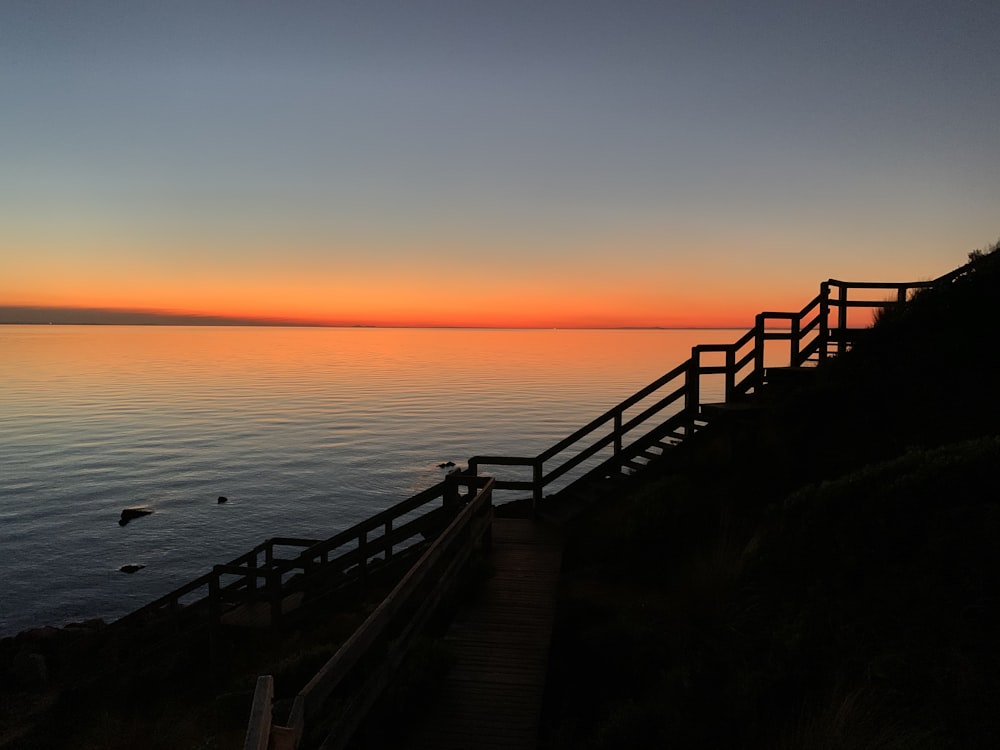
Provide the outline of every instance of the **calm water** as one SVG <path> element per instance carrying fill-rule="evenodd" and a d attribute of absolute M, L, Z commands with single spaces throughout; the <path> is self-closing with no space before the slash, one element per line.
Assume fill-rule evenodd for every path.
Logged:
<path fill-rule="evenodd" d="M 326 537 L 440 480 L 444 473 L 437 464 L 480 454 L 535 455 L 689 357 L 692 344 L 733 341 L 739 331 L 553 331 L 150 327 L 0 326 L 0 586 L 0 636 L 39 624 L 59 624 L 94 617 L 113 620 L 273 535 Z M 122 508 L 142 505 L 155 512 L 122 528 L 117 523 Z M 127 562 L 147 566 L 132 576 L 118 571 Z"/>

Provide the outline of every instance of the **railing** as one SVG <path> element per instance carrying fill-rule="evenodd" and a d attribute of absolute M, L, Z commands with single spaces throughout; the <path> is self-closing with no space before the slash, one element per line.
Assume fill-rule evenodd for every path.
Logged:
<path fill-rule="evenodd" d="M 734 404 L 752 399 L 766 382 L 772 360 L 767 351 L 769 342 L 788 342 L 787 367 L 799 368 L 810 362 L 817 364 L 850 348 L 870 325 L 872 311 L 907 303 L 914 290 L 958 282 L 976 266 L 974 261 L 929 282 L 848 282 L 831 279 L 822 283 L 818 295 L 797 312 L 762 312 L 756 316 L 754 326 L 733 343 L 695 345 L 690 358 L 553 446 L 533 457 L 479 455 L 469 458 L 467 470 L 451 472 L 445 480 L 326 540 L 275 537 L 112 623 L 112 627 L 145 626 L 162 631 L 143 641 L 156 647 L 207 626 L 213 636 L 228 615 L 254 607 L 270 628 L 279 626 L 292 607 L 303 603 L 292 599 L 353 585 L 363 591 L 373 565 L 390 561 L 424 541 L 430 545 L 379 608 L 297 698 L 286 733 L 300 738 L 305 724 L 361 660 L 362 654 L 377 646 L 387 652 L 386 664 L 398 663 L 403 651 L 385 647 L 386 633 L 413 634 L 431 610 L 407 608 L 425 591 L 427 607 L 438 604 L 476 543 L 488 538 L 494 490 L 530 490 L 536 509 L 549 485 L 610 451 L 611 455 L 572 481 L 581 483 L 597 475 L 637 468 L 632 460 L 657 445 L 663 447 L 684 441 L 707 424 L 702 379 L 707 376 L 722 377 L 724 404 Z M 529 468 L 531 480 L 478 477 L 484 466 Z M 459 494 L 462 487 L 479 488 L 471 502 Z M 260 705 L 267 703 L 268 681 L 261 678 Z M 891 294 L 888 299 L 871 299 L 878 292 Z M 255 716 L 271 715 L 255 705 Z M 859 290 L 868 296 L 859 300 L 851 295 Z M 281 556 L 286 547 L 294 550 L 290 557 Z M 364 701 L 374 700 L 372 692 L 365 692 Z M 404 612 L 410 624 L 399 625 Z M 257 732 L 253 741 L 267 743 Z M 351 706 L 361 698 L 347 698 Z M 347 734 L 348 719 L 340 727 Z"/>
<path fill-rule="evenodd" d="M 872 310 L 906 303 L 913 290 L 956 282 L 975 266 L 972 262 L 929 282 L 848 282 L 831 279 L 822 283 L 818 295 L 797 312 L 762 312 L 756 316 L 755 325 L 732 344 L 704 344 L 693 347 L 691 358 L 538 455 L 529 457 L 480 455 L 469 458 L 467 472 L 475 477 L 484 466 L 530 468 L 531 479 L 496 478 L 495 489 L 529 491 L 536 506 L 550 485 L 610 449 L 612 455 L 575 482 L 601 472 L 619 471 L 634 457 L 652 446 L 681 442 L 705 425 L 702 377 L 722 375 L 724 403 L 749 400 L 765 382 L 769 361 L 766 353 L 769 342 L 788 341 L 788 367 L 800 367 L 808 362 L 818 363 L 849 348 L 869 323 Z M 177 631 L 209 607 L 216 622 L 231 608 L 248 603 L 267 604 L 271 624 L 280 623 L 285 597 L 298 591 L 319 569 L 339 569 L 342 575 L 364 585 L 371 559 L 383 554 L 388 561 L 401 546 L 430 531 L 435 522 L 443 521 L 444 506 L 455 502 L 454 478 L 448 479 L 328 539 L 273 538 L 115 622 L 114 626 L 168 622 Z M 399 519 L 438 499 L 444 499 L 443 507 L 397 526 Z M 890 299 L 871 299 L 873 290 L 891 294 Z M 281 548 L 298 550 L 291 558 L 281 557 Z M 868 298 L 854 299 L 851 292 L 864 291 Z M 870 315 L 859 323 L 859 311 Z"/>
<path fill-rule="evenodd" d="M 258 681 L 245 748 L 298 747 L 305 734 L 337 705 L 336 717 L 322 742 L 322 748 L 343 748 L 400 663 L 411 640 L 447 593 L 477 543 L 489 539 L 493 489 L 529 490 L 537 507 L 547 486 L 610 448 L 613 455 L 583 477 L 625 466 L 629 459 L 655 443 L 678 442 L 688 438 L 705 424 L 702 377 L 722 376 L 724 403 L 731 404 L 750 400 L 768 380 L 768 342 L 787 342 L 787 367 L 796 368 L 823 361 L 850 348 L 870 324 L 873 310 L 906 303 L 912 290 L 953 282 L 969 271 L 967 265 L 932 281 L 900 283 L 846 282 L 832 279 L 822 283 L 819 294 L 797 312 L 762 312 L 755 317 L 755 326 L 731 344 L 704 344 L 693 347 L 691 358 L 535 457 L 475 456 L 469 459 L 467 471 L 449 477 L 472 487 L 482 482 L 482 489 L 456 516 L 363 625 L 295 697 L 286 727 L 272 724 L 273 679 L 265 674 Z M 341 554 L 336 560 L 363 566 L 377 547 L 390 555 L 394 533 L 390 520 L 410 501 L 419 507 L 423 493 L 325 542 L 312 544 L 294 560 L 274 568 L 282 575 L 293 569 L 307 571 L 310 565 L 327 564 L 330 552 L 349 538 L 357 538 L 356 550 Z M 478 478 L 479 469 L 485 466 L 531 468 L 531 480 Z M 220 566 L 216 571 L 243 576 L 242 590 L 252 590 L 256 574 L 247 560 L 235 566 Z M 853 299 L 851 293 L 858 290 L 892 292 L 891 299 Z M 446 493 L 446 507 L 457 502 L 456 488 Z M 385 529 L 378 539 L 371 543 L 366 534 L 379 528 Z M 867 310 L 869 318 L 859 325 L 857 312 Z M 275 540 L 294 545 L 297 540 Z M 426 492 L 438 493 L 438 486 Z"/>
<path fill-rule="evenodd" d="M 467 561 L 477 546 L 489 544 L 492 515 L 493 479 L 466 477 L 457 480 L 472 486 L 481 485 L 473 498 L 460 510 L 375 610 L 294 698 L 286 727 L 273 724 L 273 679 L 268 675 L 259 677 L 244 748 L 267 748 L 270 743 L 295 750 L 305 736 L 310 735 L 326 749 L 342 748 L 378 698 L 401 663 L 414 638 L 419 635 L 431 615 L 453 590 Z"/>
<path fill-rule="evenodd" d="M 278 627 L 293 607 L 308 606 L 306 595 L 315 596 L 318 591 L 355 587 L 363 594 L 372 566 L 389 563 L 403 550 L 434 536 L 457 512 L 461 501 L 460 487 L 475 482 L 457 470 L 437 484 L 325 540 L 278 537 L 269 539 L 228 563 L 214 566 L 212 570 L 115 622 L 114 627 L 155 624 L 178 635 L 208 625 L 213 635 L 223 621 L 242 612 L 269 627 Z"/>
<path fill-rule="evenodd" d="M 496 489 L 530 491 L 535 509 L 543 499 L 547 487 L 560 478 L 610 450 L 611 455 L 573 481 L 583 483 L 600 474 L 607 475 L 638 467 L 634 460 L 658 445 L 661 450 L 685 440 L 706 424 L 702 387 L 703 376 L 723 376 L 723 402 L 730 404 L 748 400 L 765 384 L 769 367 L 768 342 L 788 342 L 787 367 L 798 368 L 846 351 L 871 324 L 873 311 L 905 303 L 914 290 L 952 282 L 969 272 L 970 263 L 934 280 L 923 282 L 848 282 L 831 279 L 820 284 L 820 293 L 797 312 L 762 312 L 755 317 L 755 325 L 732 344 L 704 344 L 693 347 L 691 358 L 537 456 L 506 456 L 480 455 L 469 458 L 469 471 L 474 474 L 484 467 L 517 467 L 530 471 L 531 479 L 496 479 Z M 870 299 L 876 289 L 891 295 L 888 299 Z M 861 299 L 853 298 L 851 293 L 862 290 L 869 296 Z"/>

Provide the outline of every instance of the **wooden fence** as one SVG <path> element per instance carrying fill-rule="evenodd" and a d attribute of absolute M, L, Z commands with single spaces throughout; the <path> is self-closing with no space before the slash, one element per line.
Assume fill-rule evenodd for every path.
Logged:
<path fill-rule="evenodd" d="M 433 538 L 456 515 L 463 501 L 462 488 L 483 483 L 457 470 L 433 486 L 325 540 L 279 537 L 269 539 L 232 561 L 214 566 L 212 570 L 113 623 L 116 628 L 138 625 L 159 627 L 163 636 L 182 637 L 197 629 L 208 627 L 213 639 L 223 624 L 278 628 L 287 617 L 301 615 L 321 594 L 350 587 L 363 594 L 371 570 L 392 562 L 397 555 Z M 168 640 L 159 640 L 157 645 L 168 645 Z"/>
<path fill-rule="evenodd" d="M 773 368 L 766 353 L 769 341 L 787 344 L 781 367 L 797 368 L 819 363 L 850 348 L 872 321 L 873 311 L 905 303 L 916 289 L 952 282 L 969 271 L 967 265 L 929 282 L 845 282 L 831 279 L 821 284 L 819 294 L 797 312 L 762 312 L 756 316 L 754 327 L 731 344 L 704 344 L 693 347 L 691 358 L 537 456 L 473 456 L 460 478 L 471 486 L 486 481 L 476 497 L 461 511 L 367 621 L 296 696 L 287 727 L 272 725 L 273 682 L 269 676 L 259 678 L 245 748 L 297 748 L 311 725 L 330 715 L 331 696 L 364 664 L 362 684 L 338 698 L 335 716 L 320 745 L 324 750 L 344 747 L 404 656 L 407 645 L 450 588 L 474 545 L 489 537 L 493 489 L 530 491 L 536 507 L 548 485 L 609 449 L 613 455 L 576 481 L 585 481 L 594 474 L 641 467 L 631 460 L 637 456 L 650 457 L 651 446 L 675 444 L 689 437 L 707 423 L 706 408 L 714 405 L 702 400 L 702 377 L 722 376 L 724 404 L 747 402 L 766 383 Z M 530 480 L 477 477 L 483 466 L 529 468 Z M 366 533 L 384 524 L 390 515 L 380 514 L 349 533 L 361 534 L 352 563 L 365 559 Z M 327 543 L 310 546 L 305 556 L 313 565 L 326 560 Z M 253 575 L 242 562 L 234 572 L 248 580 Z M 390 628 L 396 628 L 391 647 L 386 645 Z M 412 601 L 422 602 L 415 614 L 409 607 Z M 391 538 L 391 526 L 386 526 L 381 538 Z M 880 292 L 892 295 L 886 299 L 872 299 Z"/>
<path fill-rule="evenodd" d="M 871 323 L 873 311 L 907 303 L 914 290 L 957 282 L 974 268 L 974 261 L 930 282 L 822 282 L 819 294 L 797 312 L 761 312 L 752 328 L 732 343 L 696 345 L 689 359 L 535 457 L 473 455 L 466 470 L 455 470 L 443 481 L 325 540 L 274 537 L 113 623 L 113 627 L 143 626 L 156 631 L 150 641 L 161 646 L 206 626 L 213 637 L 225 623 L 279 627 L 287 617 L 307 611 L 316 594 L 354 585 L 363 591 L 373 566 L 384 565 L 403 552 L 422 552 L 384 602 L 296 698 L 288 727 L 271 727 L 271 680 L 261 677 L 246 747 L 267 747 L 270 738 L 286 747 L 295 747 L 311 723 L 327 712 L 328 703 L 350 676 L 352 686 L 363 683 L 365 689 L 337 698 L 346 709 L 322 747 L 339 747 L 374 700 L 411 640 L 452 585 L 474 546 L 488 543 L 494 490 L 529 491 L 536 509 L 548 486 L 576 471 L 572 484 L 584 484 L 598 475 L 630 472 L 705 427 L 713 403 L 704 401 L 703 377 L 722 377 L 722 403 L 732 405 L 747 401 L 767 383 L 771 370 L 815 364 L 849 349 Z M 513 467 L 530 472 L 530 479 L 478 477 L 483 467 Z M 777 367 L 768 354 L 770 341 L 788 345 Z"/>
<path fill-rule="evenodd" d="M 462 480 L 470 485 L 481 485 L 472 498 L 460 509 L 376 609 L 295 697 L 286 725 L 275 725 L 272 720 L 273 680 L 268 674 L 259 678 L 244 748 L 262 749 L 269 747 L 298 748 L 304 737 L 310 737 L 310 745 L 330 750 L 344 747 L 401 664 L 414 639 L 419 635 L 430 617 L 455 588 L 461 573 L 475 548 L 489 545 L 492 516 L 493 479 L 466 477 Z"/>
<path fill-rule="evenodd" d="M 568 486 L 586 484 L 598 476 L 633 472 L 705 426 L 711 409 L 719 404 L 703 401 L 703 377 L 722 376 L 723 403 L 731 405 L 746 401 L 768 381 L 769 369 L 801 367 L 817 363 L 849 349 L 871 323 L 875 311 L 906 303 L 914 290 L 950 283 L 970 272 L 970 263 L 930 282 L 848 282 L 831 279 L 821 283 L 819 294 L 797 312 L 764 311 L 756 316 L 754 326 L 733 343 L 696 345 L 689 359 L 551 447 L 534 456 L 475 455 L 468 460 L 471 474 L 490 466 L 489 474 L 500 474 L 494 467 L 519 467 L 530 479 L 497 478 L 496 489 L 530 492 L 535 509 L 543 499 L 547 487 L 573 470 L 590 466 Z M 787 342 L 779 367 L 769 363 L 769 342 Z"/>
<path fill-rule="evenodd" d="M 589 463 L 601 461 L 573 481 L 584 483 L 596 475 L 640 469 L 637 458 L 651 459 L 666 447 L 685 440 L 706 424 L 706 408 L 714 405 L 703 400 L 703 377 L 722 376 L 724 403 L 733 404 L 749 399 L 766 381 L 773 368 L 766 355 L 770 342 L 787 342 L 786 367 L 798 368 L 847 350 L 870 323 L 873 310 L 906 303 L 913 290 L 955 282 L 975 266 L 970 263 L 929 282 L 847 282 L 832 279 L 821 283 L 819 294 L 797 312 L 762 312 L 756 316 L 755 325 L 733 343 L 695 345 L 689 359 L 535 457 L 480 455 L 469 458 L 467 472 L 454 472 L 445 480 L 326 540 L 274 537 L 115 622 L 116 626 L 165 622 L 177 632 L 205 622 L 205 609 L 216 626 L 240 607 L 276 627 L 297 603 L 295 599 L 320 577 L 364 586 L 373 560 L 389 561 L 402 548 L 426 537 L 445 522 L 456 503 L 459 484 L 487 467 L 519 467 L 531 476 L 527 479 L 497 477 L 494 489 L 529 491 L 536 506 L 553 483 Z"/>

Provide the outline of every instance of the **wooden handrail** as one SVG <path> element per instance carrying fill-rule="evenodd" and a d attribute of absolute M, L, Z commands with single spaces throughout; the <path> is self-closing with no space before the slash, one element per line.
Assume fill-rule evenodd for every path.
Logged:
<path fill-rule="evenodd" d="M 686 370 L 685 363 L 675 368 L 654 381 L 617 405 L 541 453 L 537 458 L 543 461 L 548 460 L 588 435 L 614 418 L 615 414 L 631 407 L 661 388 L 668 383 L 684 374 Z"/>
<path fill-rule="evenodd" d="M 259 677 L 244 747 L 266 747 L 271 733 L 284 737 L 287 746 L 294 750 L 311 724 L 321 716 L 330 697 L 364 659 L 366 679 L 361 688 L 353 690 L 350 700 L 358 704 L 361 713 L 375 701 L 385 684 L 385 679 L 371 679 L 373 665 L 368 657 L 376 643 L 383 642 L 394 623 L 404 612 L 407 616 L 402 632 L 385 652 L 381 671 L 388 674 L 400 662 L 413 637 L 457 580 L 458 571 L 488 529 L 492 513 L 493 479 L 488 477 L 472 500 L 462 509 L 361 625 L 295 696 L 287 727 L 272 726 L 273 683 L 267 675 Z M 346 713 L 341 726 L 335 725 L 323 746 L 342 747 L 349 741 L 351 732 L 362 721 L 358 710 Z M 425 584 L 430 584 L 430 591 L 424 591 Z M 417 591 L 423 594 L 417 602 Z"/>
<path fill-rule="evenodd" d="M 821 283 L 819 293 L 797 312 L 765 311 L 757 315 L 753 326 L 731 344 L 701 344 L 693 347 L 691 357 L 577 430 L 534 456 L 473 455 L 461 476 L 453 476 L 325 540 L 275 537 L 116 621 L 112 626 L 125 625 L 167 612 L 175 621 L 187 607 L 180 600 L 199 597 L 194 603 L 207 600 L 214 617 L 221 615 L 220 596 L 235 599 L 270 598 L 272 604 L 297 571 L 307 575 L 318 567 L 357 565 L 363 581 L 368 559 L 383 554 L 390 559 L 395 548 L 422 532 L 422 520 L 413 520 L 396 527 L 396 520 L 433 502 L 443 501 L 432 513 L 443 511 L 457 502 L 457 483 L 477 488 L 477 474 L 485 465 L 530 468 L 531 480 L 490 479 L 490 489 L 530 490 L 537 508 L 547 486 L 610 447 L 612 456 L 591 472 L 603 471 L 608 463 L 621 468 L 636 452 L 664 436 L 671 440 L 685 439 L 703 426 L 701 376 L 724 376 L 726 402 L 745 399 L 759 389 L 766 379 L 765 346 L 770 342 L 788 342 L 788 364 L 796 368 L 811 359 L 821 362 L 853 345 L 862 329 L 849 324 L 848 312 L 905 304 L 914 290 L 958 282 L 976 266 L 971 262 L 930 281 L 898 282 L 851 282 L 831 278 Z M 895 299 L 871 300 L 871 290 L 894 291 Z M 702 354 L 724 354 L 724 363 L 702 364 Z M 297 550 L 288 559 L 275 554 L 279 546 Z M 628 412 L 655 395 L 656 399 L 634 416 Z M 776 320 L 787 324 L 787 328 L 773 329 L 767 326 Z M 223 575 L 237 579 L 222 584 Z M 861 299 L 851 294 L 864 293 Z"/>
<path fill-rule="evenodd" d="M 956 282 L 975 268 L 972 261 L 930 281 L 896 282 L 855 282 L 833 279 L 820 283 L 820 292 L 798 312 L 766 311 L 757 316 L 754 325 L 731 344 L 701 344 L 699 352 L 725 352 L 726 364 L 703 368 L 699 362 L 686 361 L 536 456 L 474 456 L 469 459 L 469 470 L 474 476 L 483 466 L 520 466 L 532 469 L 531 481 L 513 481 L 497 477 L 496 488 L 530 489 L 536 502 L 542 499 L 544 487 L 584 461 L 576 457 L 585 451 L 588 458 L 612 444 L 616 459 L 622 459 L 629 449 L 625 437 L 681 399 L 690 422 L 700 409 L 700 375 L 721 373 L 726 377 L 725 400 L 743 399 L 764 381 L 764 346 L 768 341 L 789 340 L 791 366 L 799 366 L 812 356 L 822 362 L 831 354 L 831 344 L 836 352 L 845 351 L 857 334 L 857 329 L 848 327 L 847 310 L 882 307 L 905 302 L 910 291 Z M 226 565 L 264 567 L 281 564 L 291 571 L 326 561 L 333 550 L 393 522 L 395 518 L 443 495 L 445 486 L 440 483 L 332 537 L 319 541 L 290 538 L 276 538 L 266 541 Z M 164 610 L 180 611 L 182 598 L 209 593 L 214 574 L 208 572 L 116 621 L 115 625 L 132 623 Z M 634 418 L 624 419 L 626 411 L 674 382 L 675 389 Z M 895 290 L 896 300 L 849 299 L 851 290 Z M 593 435 L 596 441 L 546 471 L 546 464 Z M 273 550 L 277 546 L 299 546 L 302 552 L 290 561 L 278 563 Z M 780 332 L 767 330 L 767 320 L 789 321 L 790 330 Z M 266 557 L 264 566 L 257 565 L 261 553 Z M 601 429 L 608 429 L 606 434 L 594 436 Z M 811 319 L 806 319 L 814 310 L 817 314 Z"/>
<path fill-rule="evenodd" d="M 364 575 L 367 558 L 383 554 L 390 558 L 394 548 L 421 534 L 420 520 L 429 521 L 437 508 L 385 535 L 384 530 L 392 527 L 395 520 L 436 501 L 445 500 L 451 481 L 460 481 L 449 478 L 430 487 L 324 540 L 305 539 L 294 537 L 276 537 L 269 539 L 229 562 L 214 566 L 210 571 L 112 623 L 112 627 L 122 627 L 164 615 L 174 620 L 189 609 L 179 601 L 183 598 L 195 597 L 191 604 L 208 603 L 209 625 L 214 629 L 223 613 L 222 600 L 232 603 L 281 599 L 281 590 L 287 588 L 286 576 L 297 571 L 305 572 L 314 568 L 338 563 L 344 567 L 361 564 L 360 574 Z M 357 545 L 360 538 L 376 532 L 384 532 L 367 540 L 367 554 L 363 556 L 354 548 L 339 556 L 333 552 L 350 545 Z M 276 547 L 298 548 L 299 552 L 290 558 L 278 557 Z M 480 480 L 466 475 L 460 482 L 473 486 Z M 223 578 L 236 578 L 223 582 Z"/>
<path fill-rule="evenodd" d="M 274 689 L 274 681 L 272 675 L 263 675 L 258 678 L 255 691 L 248 731 L 244 743 L 244 750 L 268 750 L 272 725 L 272 708 Z"/>
<path fill-rule="evenodd" d="M 691 358 L 534 457 L 477 455 L 470 458 L 462 480 L 473 482 L 480 468 L 486 465 L 532 468 L 531 482 L 489 478 L 475 500 L 462 510 L 381 605 L 295 698 L 287 728 L 277 727 L 273 730 L 293 738 L 292 747 L 296 747 L 305 725 L 350 670 L 373 645 L 405 597 L 412 596 L 427 569 L 423 567 L 425 559 L 439 562 L 454 530 L 467 522 L 481 498 L 496 488 L 531 489 L 536 505 L 545 487 L 609 446 L 613 446 L 613 461 L 622 466 L 633 447 L 650 445 L 650 441 L 665 435 L 686 437 L 696 430 L 701 407 L 700 379 L 702 375 L 724 375 L 726 402 L 754 393 L 766 379 L 765 344 L 770 341 L 788 341 L 790 366 L 798 367 L 814 356 L 821 362 L 829 356 L 831 342 L 839 353 L 852 344 L 859 329 L 848 327 L 848 310 L 906 304 L 910 291 L 956 281 L 972 268 L 972 262 L 929 282 L 848 282 L 830 279 L 820 284 L 820 292 L 797 312 L 765 311 L 755 316 L 755 325 L 731 344 L 701 344 L 693 347 Z M 328 559 L 328 552 L 349 539 L 358 538 L 358 547 L 337 558 L 352 561 L 369 557 L 382 539 L 388 556 L 393 543 L 392 508 L 331 539 L 308 547 L 296 560 Z M 683 407 L 626 446 L 625 437 L 683 398 Z M 246 575 L 247 579 L 260 577 L 254 560 L 241 559 L 237 565 L 218 566 L 216 570 Z M 894 289 L 896 300 L 849 299 L 851 290 Z M 673 383 L 674 389 L 628 420 L 625 411 Z M 544 465 L 589 437 L 591 441 L 546 473 Z M 725 354 L 725 364 L 702 364 L 702 354 Z M 252 723 L 247 742 L 260 742 L 260 728 Z M 768 321 L 788 321 L 787 330 L 768 329 Z M 366 533 L 384 525 L 383 536 L 368 541 Z M 258 689 L 268 691 L 268 681 L 261 681 Z M 261 722 L 255 699 L 255 721 Z M 442 490 L 447 502 L 449 489 Z M 273 545 L 267 551 L 273 557 Z"/>
<path fill-rule="evenodd" d="M 469 460 L 470 472 L 485 466 L 515 466 L 534 467 L 534 481 L 530 483 L 497 479 L 497 488 L 530 489 L 536 505 L 542 499 L 545 487 L 609 446 L 613 446 L 612 462 L 624 463 L 632 446 L 644 444 L 649 432 L 627 445 L 625 437 L 683 397 L 683 410 L 688 426 L 683 434 L 691 434 L 702 405 L 700 381 L 701 375 L 723 375 L 725 379 L 725 398 L 727 402 L 744 398 L 759 387 L 765 380 L 765 344 L 771 341 L 789 341 L 788 365 L 798 368 L 811 359 L 823 361 L 830 355 L 832 343 L 836 352 L 845 351 L 857 337 L 859 329 L 848 327 L 848 309 L 875 309 L 906 302 L 911 291 L 954 281 L 968 272 L 974 264 L 970 263 L 930 281 L 902 282 L 852 282 L 830 279 L 821 283 L 819 293 L 797 311 L 763 311 L 756 316 L 755 325 L 731 344 L 701 344 L 693 347 L 691 358 L 534 457 L 476 456 Z M 644 410 L 636 417 L 625 420 L 624 411 L 676 380 L 682 381 L 675 390 Z M 850 291 L 875 289 L 895 290 L 896 298 L 892 300 L 850 299 Z M 545 464 L 558 458 L 586 438 L 593 438 L 589 444 L 566 457 L 555 467 L 545 471 Z M 725 364 L 702 365 L 701 356 L 706 353 L 725 353 Z M 789 327 L 777 330 L 767 327 L 770 321 L 786 321 Z"/>

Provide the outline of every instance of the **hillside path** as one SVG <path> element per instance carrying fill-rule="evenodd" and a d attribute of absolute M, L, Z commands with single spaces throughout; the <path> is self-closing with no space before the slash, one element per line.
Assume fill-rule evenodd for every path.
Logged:
<path fill-rule="evenodd" d="M 456 659 L 430 712 L 422 718 L 404 747 L 409 750 L 436 749 L 530 749 L 538 747 L 541 710 L 556 601 L 556 589 L 562 557 L 562 539 L 559 530 L 539 522 L 516 519 L 494 519 L 491 562 L 495 571 L 472 602 L 462 607 L 444 639 Z"/>

